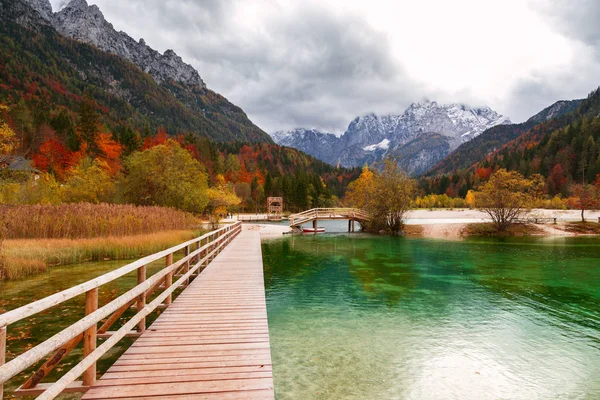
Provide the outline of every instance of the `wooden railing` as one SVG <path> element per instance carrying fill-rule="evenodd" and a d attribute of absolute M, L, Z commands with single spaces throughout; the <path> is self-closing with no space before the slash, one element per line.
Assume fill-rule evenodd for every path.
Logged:
<path fill-rule="evenodd" d="M 124 337 L 137 337 L 146 330 L 146 317 L 157 309 L 167 307 L 171 302 L 174 290 L 188 284 L 191 278 L 198 275 L 200 269 L 206 266 L 241 230 L 242 223 L 238 222 L 168 249 L 143 258 L 96 278 L 0 315 L 0 400 L 2 396 L 2 389 L 5 382 L 47 357 L 47 361 L 23 384 L 15 391 L 16 395 L 40 395 L 37 399 L 52 399 L 65 391 L 86 391 L 96 381 L 96 362 Z M 48 339 L 6 362 L 6 337 L 9 326 L 85 293 L 85 316 L 79 320 Z M 137 270 L 137 285 L 117 298 L 98 308 L 98 288 Z M 67 354 L 78 345 L 83 340 L 83 359 L 54 383 L 39 384 Z M 116 331 L 109 331 L 113 324 L 135 303 L 136 313 Z M 146 277 L 146 267 L 151 263 L 165 258 L 165 267 L 150 277 Z M 173 263 L 173 255 L 182 250 L 184 257 Z M 151 301 L 146 302 L 156 290 L 165 289 Z M 107 339 L 97 348 L 97 338 Z M 81 375 L 82 381 L 75 382 Z M 98 329 L 98 323 L 103 321 L 102 325 Z M 173 282 L 173 277 L 180 278 Z"/>
<path fill-rule="evenodd" d="M 289 216 L 290 226 L 298 226 L 316 219 L 348 219 L 361 221 L 370 220 L 369 215 L 360 209 L 350 208 L 316 208 L 295 214 Z"/>

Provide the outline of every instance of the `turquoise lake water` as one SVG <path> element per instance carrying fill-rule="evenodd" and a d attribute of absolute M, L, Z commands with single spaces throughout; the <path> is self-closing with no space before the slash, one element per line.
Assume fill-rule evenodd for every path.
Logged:
<path fill-rule="evenodd" d="M 263 243 L 269 321 L 277 399 L 600 399 L 600 240 L 583 238 L 471 240 L 459 242 L 339 234 L 316 236 L 293 236 Z"/>

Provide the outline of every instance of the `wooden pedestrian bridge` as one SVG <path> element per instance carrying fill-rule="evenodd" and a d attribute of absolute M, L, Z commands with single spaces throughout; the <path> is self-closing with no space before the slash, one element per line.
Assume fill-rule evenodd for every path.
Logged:
<path fill-rule="evenodd" d="M 259 232 L 243 229 L 239 222 L 141 259 L 91 280 L 0 315 L 0 384 L 19 379 L 15 395 L 35 395 L 39 399 L 52 399 L 65 392 L 84 392 L 84 399 L 274 399 L 273 380 Z M 52 311 L 71 310 L 65 307 L 79 299 L 82 318 L 43 341 L 7 359 L 7 334 L 14 325 L 31 323 L 32 317 Z M 99 290 L 109 283 L 122 282 L 133 277 L 138 283 L 104 304 L 99 304 Z M 109 357 L 122 338 L 136 338 L 132 344 L 100 378 L 96 368 L 98 360 Z M 54 382 L 47 382 L 51 370 L 55 374 L 63 368 L 57 368 L 72 350 L 82 346 L 83 350 L 79 363 L 72 365 Z M 149 277 L 149 269 L 162 260 L 165 265 Z M 42 333 L 45 327 L 38 325 L 35 329 Z"/>
<path fill-rule="evenodd" d="M 300 229 L 303 224 L 312 223 L 313 228 L 317 228 L 318 220 L 348 220 L 348 232 L 355 232 L 355 222 L 358 221 L 359 223 L 370 220 L 369 214 L 359 209 L 353 208 L 315 208 L 297 214 L 293 214 L 289 216 L 290 227 Z"/>

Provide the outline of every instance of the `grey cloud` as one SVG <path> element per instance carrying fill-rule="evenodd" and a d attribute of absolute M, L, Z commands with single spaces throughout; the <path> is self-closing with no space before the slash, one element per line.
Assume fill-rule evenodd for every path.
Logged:
<path fill-rule="evenodd" d="M 599 1 L 581 0 L 576 8 L 570 0 L 554 0 L 539 7 L 555 29 L 562 29 L 563 33 L 584 44 L 579 51 L 576 62 L 568 70 L 549 73 L 541 71 L 534 76 L 517 83 L 508 99 L 491 101 L 467 90 L 455 93 L 433 91 L 430 86 L 409 77 L 400 60 L 394 58 L 387 35 L 367 23 L 362 16 L 340 9 L 334 11 L 320 6 L 318 2 L 294 1 L 292 8 L 280 8 L 275 0 L 264 0 L 260 5 L 271 13 L 255 27 L 241 26 L 235 11 L 248 0 L 87 0 L 98 5 L 109 21 L 135 38 L 143 37 L 149 45 L 160 51 L 172 48 L 187 62 L 195 66 L 208 86 L 244 109 L 255 123 L 266 131 L 303 127 L 341 133 L 355 116 L 373 112 L 383 113 L 400 112 L 412 102 L 426 97 L 444 102 L 466 102 L 472 106 L 489 105 L 517 121 L 523 120 L 557 100 L 584 96 L 600 81 L 598 61 L 590 56 L 589 46 L 600 48 Z"/>
<path fill-rule="evenodd" d="M 541 11 L 554 22 L 554 27 L 560 31 L 574 39 L 581 41 L 596 48 L 600 46 L 600 2 L 596 0 L 551 0 L 550 2 L 537 5 Z"/>
<path fill-rule="evenodd" d="M 540 72 L 535 76 L 517 83 L 508 100 L 508 115 L 515 116 L 514 121 L 522 121 L 526 119 L 550 105 L 559 100 L 569 100 L 581 98 L 585 98 L 589 93 L 600 85 L 600 67 L 596 58 L 580 49 L 574 62 L 570 67 L 557 72 L 549 73 Z"/>
<path fill-rule="evenodd" d="M 313 127 L 325 130 L 341 132 L 356 115 L 372 112 L 399 112 L 410 103 L 424 95 L 421 87 L 407 77 L 401 64 L 393 58 L 387 35 L 371 27 L 359 16 L 340 10 L 336 12 L 320 7 L 318 3 L 296 2 L 291 11 L 279 9 L 275 1 L 265 0 L 265 7 L 270 7 L 271 15 L 254 29 L 238 26 L 233 12 L 241 0 L 177 0 L 131 0 L 126 2 L 106 0 L 87 0 L 98 5 L 109 21 L 135 38 L 143 37 L 149 45 L 160 51 L 172 48 L 187 62 L 195 66 L 208 86 L 243 108 L 254 122 L 267 131 L 297 127 Z"/>

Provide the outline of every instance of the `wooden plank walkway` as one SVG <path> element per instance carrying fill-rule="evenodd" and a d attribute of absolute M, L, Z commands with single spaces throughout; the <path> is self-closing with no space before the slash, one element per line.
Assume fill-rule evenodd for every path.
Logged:
<path fill-rule="evenodd" d="M 274 399 L 271 358 L 263 275 L 263 267 L 259 232 L 244 230 L 203 271 L 95 384 L 82 398 L 87 399 Z"/>

